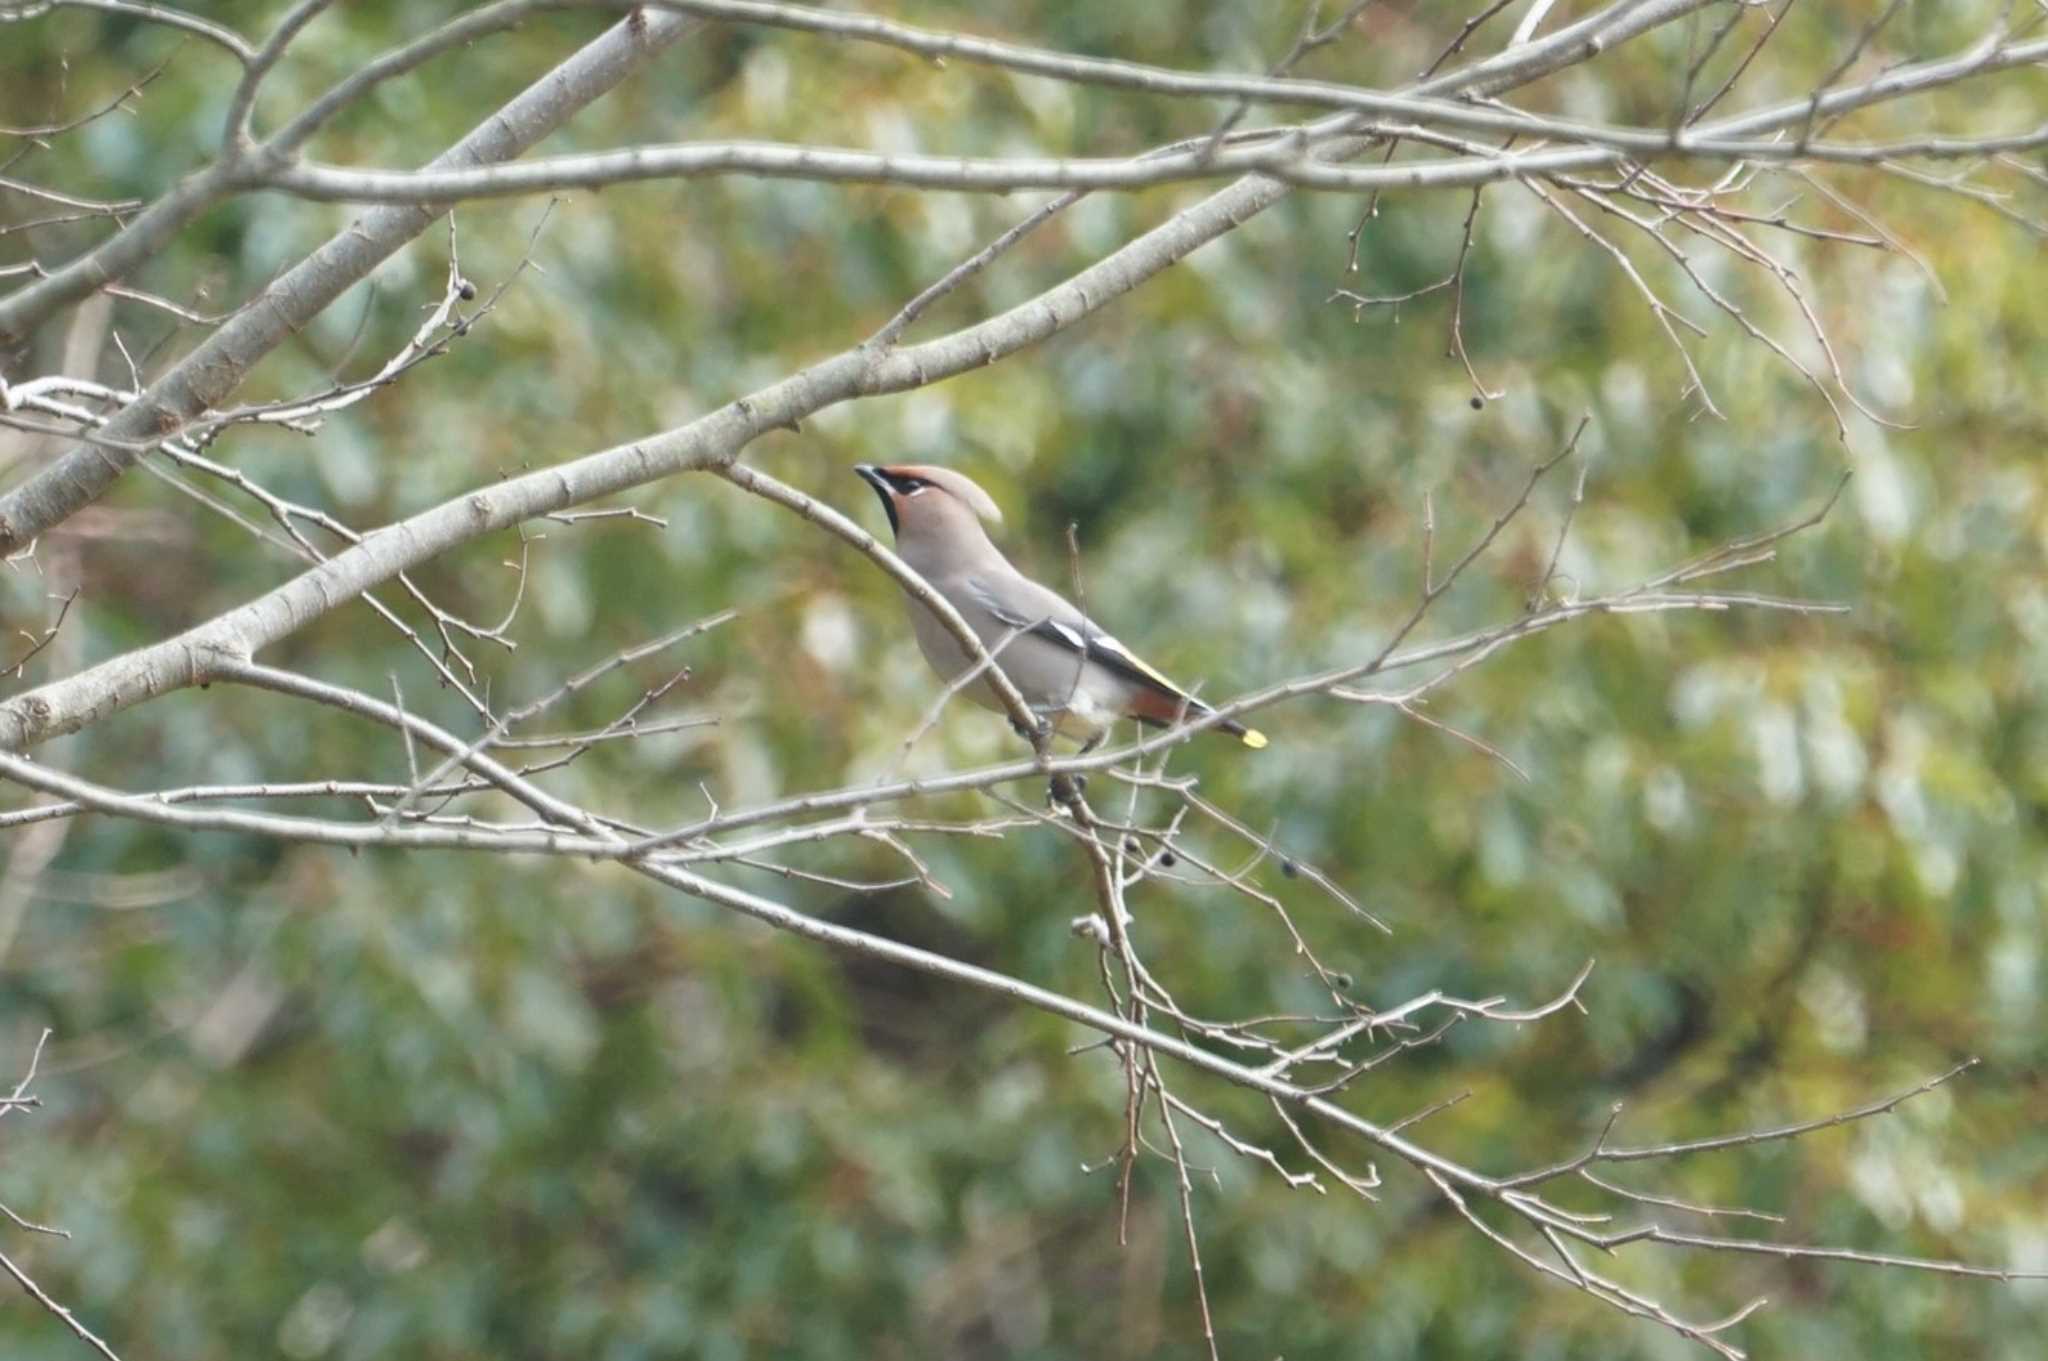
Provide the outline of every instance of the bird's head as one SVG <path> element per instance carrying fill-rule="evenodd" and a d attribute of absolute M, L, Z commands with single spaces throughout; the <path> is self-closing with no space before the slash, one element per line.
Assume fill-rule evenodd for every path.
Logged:
<path fill-rule="evenodd" d="M 950 469 L 929 465 L 883 465 L 859 464 L 854 469 L 873 488 L 881 502 L 898 543 L 934 535 L 982 533 L 976 519 L 1000 524 L 1001 512 L 987 493 L 970 479 Z"/>

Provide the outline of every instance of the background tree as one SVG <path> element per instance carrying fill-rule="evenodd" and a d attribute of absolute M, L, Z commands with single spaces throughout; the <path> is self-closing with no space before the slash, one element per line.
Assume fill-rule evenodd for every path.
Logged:
<path fill-rule="evenodd" d="M 226 5 L 207 11 L 86 0 L 3 5 L 1 520 L 20 688 L 0 705 L 0 772 L 18 788 L 0 897 L 1 998 L 41 1109 L 8 1124 L 6 1265 L 52 1308 L 0 1315 L 14 1354 L 564 1355 L 1432 1355 L 1631 1353 L 1993 1355 L 2039 1333 L 2039 1285 L 1955 1279 L 2048 1267 L 2039 1082 L 2039 406 L 2044 10 L 2025 5 L 1839 7 L 1631 0 L 1600 8 L 1018 6 L 873 15 L 773 4 Z M 922 585 L 877 542 L 852 462 L 913 456 L 961 466 L 1011 510 L 1008 543 L 1231 715 L 1257 710 L 1275 745 L 1252 758 L 1185 725 L 1079 759 L 939 700 L 890 596 Z"/>

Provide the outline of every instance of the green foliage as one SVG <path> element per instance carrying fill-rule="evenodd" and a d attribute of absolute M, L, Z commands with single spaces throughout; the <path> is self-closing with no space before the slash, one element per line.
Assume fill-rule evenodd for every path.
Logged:
<path fill-rule="evenodd" d="M 1784 1213 L 1787 1238 L 2040 1267 L 2048 1250 L 2048 1043 L 2041 998 L 2048 708 L 2043 466 L 2048 260 L 2018 229 L 1951 196 L 1842 176 L 1938 275 L 1948 301 L 1903 256 L 1784 239 L 1859 392 L 1910 426 L 1849 423 L 1645 251 L 1645 272 L 1714 333 L 1694 350 L 1725 421 L 1699 417 L 1675 354 L 1615 264 L 1510 186 L 1489 190 L 1463 299 L 1473 364 L 1508 395 L 1478 411 L 1446 342 L 1447 295 L 1353 317 L 1329 292 L 1407 293 L 1451 268 L 1467 200 L 1389 195 L 1344 274 L 1358 201 L 1298 196 L 1042 348 L 935 388 L 837 409 L 748 451 L 758 465 L 881 528 L 851 462 L 902 457 L 954 463 L 990 487 L 1021 563 L 1062 582 L 1076 525 L 1090 608 L 1163 666 L 1221 696 L 1370 654 L 1413 604 L 1428 494 L 1442 559 L 1462 549 L 1587 412 L 1588 489 L 1563 560 L 1563 590 L 1592 595 L 1809 510 L 1852 468 L 1844 503 L 1747 584 L 1852 603 L 1851 614 L 1598 618 L 1517 646 L 1434 699 L 1431 716 L 1501 747 L 1530 778 L 1433 729 L 1325 700 L 1271 712 L 1264 755 L 1203 742 L 1175 767 L 1355 892 L 1396 929 L 1382 938 L 1263 867 L 1362 997 L 1550 995 L 1593 957 L 1586 1012 L 1515 1029 L 1467 1025 L 1360 1088 L 1356 1108 L 1385 1121 L 1470 1090 L 1420 1131 L 1445 1153 L 1504 1171 L 1576 1152 L 1620 1101 L 1625 1142 L 1690 1137 L 1844 1109 L 1979 1053 L 1982 1071 L 1877 1123 L 1616 1179 L 1663 1194 Z M 4 1245 L 130 1358 L 1192 1356 L 1200 1338 L 1169 1168 L 1140 1169 L 1121 1246 L 1113 1170 L 1081 1174 L 1121 1138 L 1122 1084 L 1068 1024 L 769 932 L 600 864 L 333 851 L 94 819 L 73 827 L 0 972 L 0 1068 L 54 1026 L 41 1110 L 8 1118 L 0 1200 L 74 1236 Z M 917 289 L 1027 211 L 1006 199 L 712 179 L 462 210 L 461 267 L 486 291 L 535 260 L 468 338 L 315 436 L 235 433 L 214 452 L 267 486 L 373 527 L 479 483 L 670 427 L 868 333 Z M 837 541 L 721 482 L 678 480 L 627 498 L 669 524 L 534 525 L 515 653 L 478 651 L 499 701 L 521 702 L 627 645 L 735 603 L 740 622 L 607 679 L 558 713 L 559 727 L 597 726 L 688 661 L 666 707 L 719 725 L 597 750 L 555 778 L 561 792 L 655 826 L 884 769 L 932 695 L 891 586 Z M 1204 1271 L 1227 1357 L 1669 1357 L 1673 1338 L 1534 1279 L 1392 1165 L 1378 1205 L 1290 1190 L 1196 1133 Z M 551 150 L 739 136 L 994 154 L 1023 145 L 1106 154 L 1213 127 L 1215 108 L 1106 94 L 800 38 L 709 28 L 553 140 Z M 1741 1335 L 1757 1356 L 2019 1357 L 2039 1345 L 2040 1289 L 1632 1247 L 1611 1269 L 1697 1315 L 1772 1296 Z M 109 195 L 152 195 L 208 154 L 231 88 L 217 54 L 132 20 L 70 12 L 0 29 L 0 122 L 82 110 L 168 60 L 136 109 L 40 151 L 20 172 Z M 1093 997 L 1097 966 L 1067 922 L 1092 907 L 1074 846 L 1039 829 L 925 848 L 952 899 L 733 874 L 806 910 Z M 149 477 L 130 475 L 78 539 L 80 661 L 163 637 L 284 579 L 294 565 Z M 263 695 L 163 699 L 48 749 L 51 762 L 128 789 L 233 780 L 403 777 L 399 742 Z M 336 164 L 417 165 L 603 22 L 578 13 L 460 52 L 340 121 L 312 150 Z M 1217 889 L 1141 895 L 1137 929 L 1190 1010 L 1236 1016 L 1314 1004 L 1274 922 Z M 970 15 L 977 31 L 1200 69 L 1263 70 L 1297 21 L 1253 6 L 1010 4 Z M 264 364 L 242 395 L 274 398 L 374 368 L 438 295 L 449 239 L 434 231 Z M 215 210 L 140 282 L 225 309 L 346 222 L 347 210 L 263 199 Z M 930 332 L 1026 299 L 1201 193 L 1185 186 L 1083 202 L 921 323 Z M 297 634 L 267 660 L 383 694 L 466 731 L 464 709 L 366 608 L 346 609 Z M 1563 473 L 1429 620 L 1435 637 L 1514 616 L 1539 578 L 1570 489 Z M 267 90 L 272 118 L 453 5 L 338 6 Z M 1687 53 L 1661 46 L 1531 96 L 1537 106 L 1657 120 Z M 1308 71 L 1389 84 L 1424 66 L 1450 30 L 1425 8 L 1376 16 Z M 434 564 L 419 582 L 448 608 L 495 622 L 514 596 L 511 534 Z M 1781 97 L 1826 71 L 1854 25 L 1802 7 L 1752 79 Z M 912 769 L 965 765 L 1014 749 L 999 720 L 962 709 L 918 748 Z M 0 1315 L 9 1356 L 80 1355 L 52 1319 L 19 1303 Z M 789 857 L 821 875 L 893 876 L 883 848 L 831 843 Z M 1287 1143 L 1262 1103 L 1181 1079 L 1246 1139 Z M 193 333 L 124 306 L 116 324 L 136 356 L 181 353 Z M 1763 279 L 1731 274 L 1730 295 L 1779 336 L 1801 322 Z M 1937 7 L 1916 7 L 1899 52 L 1959 42 Z M 5 576 L 9 628 L 40 618 L 39 581 Z M 95 239 L 84 226 L 36 236 L 46 259 Z M 1795 211 L 1840 231 L 1858 227 L 1807 193 Z M 969 23 L 954 6 L 909 5 L 909 20 Z M 251 30 L 272 5 L 215 7 Z"/>

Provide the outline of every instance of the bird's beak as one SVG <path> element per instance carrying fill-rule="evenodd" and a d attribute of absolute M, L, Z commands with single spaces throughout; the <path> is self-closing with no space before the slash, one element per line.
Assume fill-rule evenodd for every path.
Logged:
<path fill-rule="evenodd" d="M 873 488 L 882 504 L 890 524 L 892 535 L 900 536 L 900 525 L 895 502 L 896 498 L 886 476 L 878 466 L 870 464 L 855 465 L 854 471 Z"/>

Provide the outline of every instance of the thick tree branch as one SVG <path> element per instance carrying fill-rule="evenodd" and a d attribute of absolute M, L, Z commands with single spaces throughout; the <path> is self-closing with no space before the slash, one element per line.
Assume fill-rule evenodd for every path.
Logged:
<path fill-rule="evenodd" d="M 1199 149 L 1123 158 L 964 157 L 872 152 L 846 148 L 760 142 L 704 143 L 645 146 L 614 152 L 565 156 L 471 171 L 389 171 L 297 163 L 266 178 L 265 187 L 317 201 L 436 204 L 656 180 L 736 176 L 988 193 L 1043 189 L 1079 191 L 1128 190 L 1260 172 L 1297 187 L 1333 192 L 1470 187 L 1611 166 L 1619 163 L 1783 161 L 1875 165 L 1902 158 L 1945 159 L 1978 158 L 2048 146 L 2048 124 L 2017 133 L 1976 137 L 1922 137 L 1890 142 L 1797 144 L 1781 141 L 1619 132 L 1572 148 L 1347 167 L 1316 158 L 1306 130 L 1258 145 L 1209 154 Z M 1359 130 L 1390 137 L 1414 137 L 1420 128 L 1374 124 Z M 1624 149 L 1638 134 L 1645 139 L 1633 153 Z"/>

